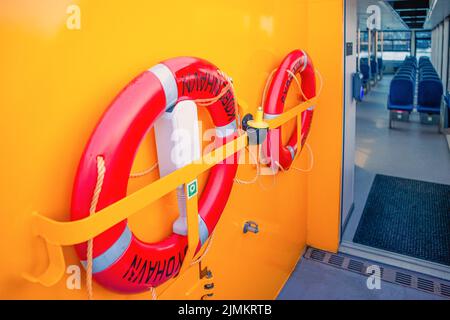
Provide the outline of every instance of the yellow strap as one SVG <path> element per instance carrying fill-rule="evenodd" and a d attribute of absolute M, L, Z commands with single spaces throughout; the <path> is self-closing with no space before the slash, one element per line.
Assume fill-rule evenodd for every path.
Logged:
<path fill-rule="evenodd" d="M 191 266 L 191 263 L 194 258 L 195 254 L 199 241 L 199 230 L 198 207 L 198 199 L 197 194 L 192 197 L 187 199 L 186 207 L 187 215 L 188 237 L 188 249 L 182 266 L 179 273 L 182 274 L 187 268 Z M 187 185 L 185 185 L 185 190 L 187 196 L 188 194 Z"/>
<path fill-rule="evenodd" d="M 295 117 L 297 124 L 297 151 L 294 156 L 293 162 L 296 160 L 300 153 L 302 136 L 302 113 L 308 109 L 316 105 L 317 103 L 317 97 L 306 101 L 298 105 L 277 117 L 277 118 L 265 121 L 269 124 L 269 128 L 272 129 L 277 128 L 289 121 Z M 289 168 L 282 168 L 283 170 L 287 170 Z"/>
<path fill-rule="evenodd" d="M 297 113 L 297 151 L 294 156 L 292 163 L 297 159 L 300 154 L 300 153 L 302 146 L 302 117 L 300 112 L 298 115 Z"/>
<path fill-rule="evenodd" d="M 94 237 L 127 218 L 173 190 L 181 183 L 187 183 L 212 167 L 217 163 L 229 157 L 236 151 L 241 151 L 247 145 L 247 135 L 243 134 L 235 140 L 228 143 L 205 155 L 199 163 L 190 164 L 154 182 L 138 191 L 103 209 L 93 215 L 80 220 L 69 222 L 61 222 L 50 219 L 36 212 L 33 213 L 33 230 L 35 234 L 41 236 L 47 241 L 53 244 L 66 245 L 71 245 L 84 242 Z M 271 128 L 276 128 L 287 122 L 312 106 L 316 104 L 316 99 L 312 99 L 291 109 L 277 118 L 268 121 Z M 204 161 L 204 159 L 212 159 L 215 161 Z"/>
<path fill-rule="evenodd" d="M 36 212 L 32 212 L 32 226 L 34 234 L 43 238 L 47 243 L 49 263 L 47 270 L 41 275 L 36 277 L 29 274 L 23 274 L 24 278 L 32 282 L 36 282 L 46 286 L 51 286 L 57 283 L 65 273 L 65 264 L 62 246 L 85 242 L 134 214 L 178 187 L 181 184 L 186 184 L 195 179 L 201 174 L 220 162 L 231 156 L 236 152 L 244 149 L 247 145 L 247 134 L 243 134 L 236 139 L 205 155 L 200 161 L 184 167 L 154 182 L 138 191 L 86 218 L 70 222 L 55 221 Z M 195 255 L 195 251 L 199 240 L 198 211 L 197 205 L 198 199 L 196 195 L 187 201 L 188 237 L 189 247 L 182 270 L 188 268 Z M 301 113 L 317 103 L 317 97 L 301 104 L 282 114 L 275 119 L 267 121 L 272 129 L 279 127 L 292 119 L 297 117 L 298 132 L 299 136 L 298 141 L 300 148 L 301 138 Z M 163 292 L 174 283 L 176 277 L 161 285 L 158 289 Z"/>
<path fill-rule="evenodd" d="M 72 245 L 84 242 L 94 237 L 127 218 L 144 208 L 149 204 L 157 200 L 173 190 L 179 185 L 193 180 L 201 174 L 220 162 L 232 155 L 237 151 L 244 149 L 247 143 L 247 135 L 244 134 L 236 139 L 220 147 L 208 154 L 204 156 L 204 159 L 213 159 L 214 161 L 202 160 L 184 167 L 158 180 L 117 202 L 99 211 L 95 214 L 80 220 L 69 222 L 61 222 L 50 219 L 36 212 L 33 213 L 32 221 L 34 234 L 42 237 L 49 243 L 61 245 Z"/>

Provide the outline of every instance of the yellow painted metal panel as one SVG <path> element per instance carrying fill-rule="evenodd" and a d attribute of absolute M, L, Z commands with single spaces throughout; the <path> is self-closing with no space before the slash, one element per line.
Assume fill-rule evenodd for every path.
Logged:
<path fill-rule="evenodd" d="M 337 251 L 339 242 L 340 216 L 341 177 L 343 138 L 343 100 L 344 50 L 343 46 L 344 40 L 344 17 L 342 13 L 344 9 L 343 1 L 325 0 L 310 0 L 308 7 L 307 33 L 308 37 L 308 50 L 316 62 L 324 79 L 324 86 L 321 94 L 320 105 L 316 112 L 310 141 L 316 155 L 314 169 L 308 177 L 308 192 L 307 245 L 330 251 Z"/>
<path fill-rule="evenodd" d="M 84 272 L 81 290 L 69 290 L 66 285 L 67 275 L 54 286 L 48 288 L 25 280 L 21 273 L 41 274 L 47 266 L 46 244 L 31 233 L 32 211 L 44 212 L 50 218 L 61 221 L 68 220 L 72 185 L 77 165 L 88 137 L 110 101 L 135 75 L 165 59 L 182 55 L 195 55 L 211 61 L 233 77 L 238 97 L 246 102 L 253 113 L 259 105 L 266 79 L 287 53 L 296 48 L 307 49 L 324 78 L 324 87 L 318 105 L 309 142 L 315 154 L 315 166 L 310 175 L 294 171 L 273 176 L 263 176 L 257 185 L 235 185 L 228 204 L 217 227 L 210 250 L 203 262 L 214 274 L 214 298 L 274 298 L 294 267 L 307 241 L 320 247 L 336 249 L 338 240 L 342 113 L 342 66 L 343 30 L 342 0 L 228 1 L 130 1 L 82 0 L 76 1 L 54 0 L 3 0 L 0 4 L 0 122 L 2 155 L 0 159 L 0 223 L 2 230 L 0 237 L 0 298 L 36 298 L 85 299 Z M 169 233 L 177 212 L 174 192 L 130 218 L 131 229 L 140 237 L 148 241 L 156 241 Z M 197 299 L 198 269 L 191 268 L 159 297 Z M 156 161 L 153 135 L 149 134 L 135 161 L 135 171 L 148 167 Z M 130 296 L 110 292 L 94 284 L 94 298 L 115 299 L 131 298 L 150 299 L 150 293 Z M 67 23 L 73 12 L 66 9 L 75 3 L 80 9 L 80 30 L 69 30 Z M 157 178 L 155 172 L 146 177 L 130 181 L 129 192 L 136 191 Z M 257 234 L 242 234 L 243 223 L 248 220 L 257 221 L 261 231 Z M 63 247 L 67 265 L 80 265 L 72 247 Z M 238 177 L 249 179 L 256 173 L 252 165 L 241 165 Z M 297 167 L 308 167 L 306 151 L 296 162 Z M 205 128 L 211 125 L 206 112 L 199 110 Z M 294 93 L 288 100 L 295 105 Z"/>

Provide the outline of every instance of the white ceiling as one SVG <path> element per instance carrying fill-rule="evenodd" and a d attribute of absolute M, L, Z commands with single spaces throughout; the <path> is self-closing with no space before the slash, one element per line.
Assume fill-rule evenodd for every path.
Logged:
<path fill-rule="evenodd" d="M 450 15 L 450 1 L 448 0 L 436 0 L 434 6 L 432 3 L 432 10 L 426 23 L 425 24 L 425 28 L 429 29 L 433 29 L 436 25 L 443 21 L 446 17 Z"/>
<path fill-rule="evenodd" d="M 361 30 L 367 30 L 367 20 L 369 16 L 367 13 L 367 8 L 371 5 L 378 5 L 381 10 L 381 28 L 384 30 L 409 30 L 409 28 L 403 21 L 396 12 L 386 1 L 378 0 L 358 0 L 358 17 L 359 19 L 358 23 Z M 429 16 L 424 26 L 425 29 L 432 29 L 450 15 L 450 0 L 431 0 L 431 8 Z"/>
<path fill-rule="evenodd" d="M 377 0 L 358 0 L 358 6 L 359 28 L 363 30 L 367 29 L 367 20 L 369 16 L 366 11 L 370 5 L 378 5 L 381 10 L 381 28 L 384 30 L 409 30 L 409 29 L 398 15 L 392 8 L 389 4 L 385 3 L 385 1 Z M 445 1 L 450 1 L 448 0 L 442 0 Z"/>

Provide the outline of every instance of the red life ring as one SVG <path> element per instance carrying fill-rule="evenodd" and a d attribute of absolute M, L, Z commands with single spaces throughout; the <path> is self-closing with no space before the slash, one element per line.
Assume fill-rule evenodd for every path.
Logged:
<path fill-rule="evenodd" d="M 213 65 L 206 61 L 191 57 L 181 57 L 165 61 L 142 73 L 123 89 L 106 111 L 89 140 L 79 164 L 72 196 L 71 220 L 77 220 L 88 217 L 97 177 L 97 156 L 103 157 L 106 170 L 101 191 L 96 209 L 98 211 L 126 197 L 128 180 L 136 152 L 143 137 L 164 112 L 170 112 L 179 101 L 214 98 L 229 84 L 229 80 Z M 178 274 L 187 249 L 187 237 L 173 233 L 165 239 L 156 243 L 145 243 L 134 236 L 124 220 L 93 239 L 93 278 L 104 287 L 120 292 L 135 293 L 145 291 L 157 286 Z M 197 252 L 213 231 L 229 198 L 237 168 L 237 154 L 212 167 L 207 183 L 199 200 L 199 217 L 200 241 Z M 230 88 L 218 101 L 207 107 L 216 129 L 216 146 L 237 138 L 237 129 L 235 110 L 235 96 Z M 80 260 L 85 263 L 87 255 L 87 242 L 75 245 Z"/>
<path fill-rule="evenodd" d="M 276 118 L 283 113 L 286 99 L 290 86 L 294 80 L 293 75 L 300 74 L 302 79 L 301 84 L 301 88 L 305 98 L 310 99 L 316 97 L 316 91 L 315 70 L 311 59 L 308 54 L 301 50 L 295 50 L 285 57 L 274 76 L 268 91 L 267 98 L 263 107 L 264 113 L 267 120 Z M 297 134 L 297 129 L 295 129 L 286 146 L 282 145 L 281 127 L 270 130 L 264 149 L 269 160 L 278 162 L 282 167 L 286 169 L 290 167 L 298 151 Z M 314 107 L 312 107 L 302 113 L 302 126 L 300 150 L 302 149 L 309 133 L 314 111 Z"/>

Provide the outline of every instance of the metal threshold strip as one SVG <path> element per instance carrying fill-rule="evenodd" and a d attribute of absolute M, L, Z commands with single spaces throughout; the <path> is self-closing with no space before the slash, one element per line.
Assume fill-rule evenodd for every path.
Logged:
<path fill-rule="evenodd" d="M 440 264 L 419 259 L 383 250 L 370 247 L 343 240 L 339 249 L 339 252 L 366 259 L 388 265 L 404 269 L 442 279 L 450 282 L 450 267 Z"/>
<path fill-rule="evenodd" d="M 406 269 L 402 268 L 402 269 L 386 266 L 384 262 L 382 267 L 380 265 L 381 273 L 381 280 L 387 282 L 443 297 L 450 300 L 450 282 L 433 277 L 420 275 L 415 272 L 410 272 L 410 268 Z M 304 256 L 305 259 L 309 259 L 351 272 L 360 274 L 366 277 L 369 276 L 366 269 L 374 263 L 366 261 L 366 258 L 361 258 L 340 254 L 336 254 L 309 247 Z"/>

